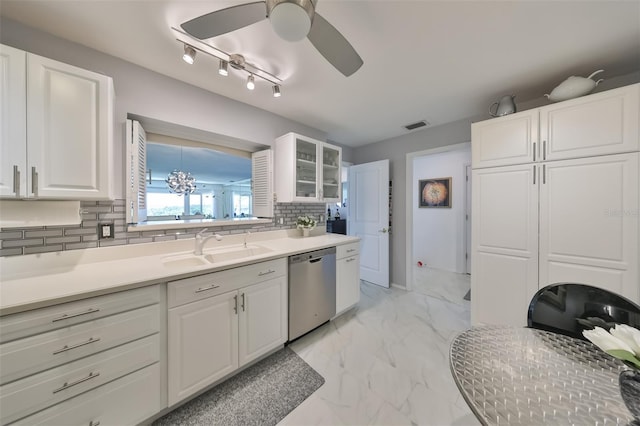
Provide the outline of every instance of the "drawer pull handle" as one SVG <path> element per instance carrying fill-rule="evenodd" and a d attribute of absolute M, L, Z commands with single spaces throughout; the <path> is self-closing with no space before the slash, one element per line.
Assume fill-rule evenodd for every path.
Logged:
<path fill-rule="evenodd" d="M 89 426 L 98 426 L 100 425 L 100 421 L 90 421 Z"/>
<path fill-rule="evenodd" d="M 65 314 L 58 318 L 53 319 L 52 322 L 56 322 L 85 315 L 98 312 L 101 310 L 97 308 L 90 308 L 90 309 L 84 312 L 79 313 L 70 315 L 66 314 Z"/>
<path fill-rule="evenodd" d="M 345 252 L 350 253 L 356 251 L 356 249 L 349 249 Z"/>
<path fill-rule="evenodd" d="M 346 260 L 346 262 L 350 262 L 355 261 L 355 258 L 350 258 Z"/>
<path fill-rule="evenodd" d="M 205 287 L 199 288 L 194 292 L 197 293 L 198 293 L 207 291 L 215 289 L 220 287 L 219 285 L 215 285 L 215 284 L 208 287 Z"/>
<path fill-rule="evenodd" d="M 94 378 L 100 376 L 100 372 L 90 372 L 88 376 L 77 380 L 71 383 L 65 382 L 64 385 L 59 388 L 54 390 L 53 392 L 54 394 L 65 390 L 77 385 Z"/>
<path fill-rule="evenodd" d="M 53 356 L 54 355 L 68 351 L 77 348 L 93 343 L 97 342 L 101 340 L 99 337 L 95 338 L 92 337 L 88 339 L 90 340 L 74 345 L 70 346 L 66 345 L 65 346 L 58 350 L 53 352 Z"/>
<path fill-rule="evenodd" d="M 257 275 L 259 276 L 263 276 L 273 273 L 277 272 L 274 270 L 269 269 L 267 272 L 261 272 Z"/>

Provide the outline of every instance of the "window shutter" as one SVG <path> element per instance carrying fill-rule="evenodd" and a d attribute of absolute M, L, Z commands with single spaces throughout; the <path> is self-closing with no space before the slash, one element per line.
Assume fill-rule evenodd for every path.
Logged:
<path fill-rule="evenodd" d="M 126 152 L 128 178 L 127 185 L 127 205 L 126 207 L 128 223 L 138 223 L 146 221 L 147 217 L 146 210 L 146 133 L 138 121 L 127 119 L 126 128 L 126 136 L 127 154 Z"/>
<path fill-rule="evenodd" d="M 272 171 L 272 150 L 266 150 L 252 153 L 252 211 L 254 216 L 259 217 L 264 217 L 268 218 L 273 217 L 273 194 Z"/>

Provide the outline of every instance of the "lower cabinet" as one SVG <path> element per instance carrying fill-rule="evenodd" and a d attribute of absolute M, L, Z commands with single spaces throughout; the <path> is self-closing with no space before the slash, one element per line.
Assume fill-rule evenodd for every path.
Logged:
<path fill-rule="evenodd" d="M 287 342 L 287 290 L 286 259 L 277 260 L 169 283 L 168 346 L 168 402 L 170 406 L 225 377 L 237 369 Z M 179 294 L 184 290 L 199 295 L 203 299 L 172 307 L 172 294 L 176 295 L 176 300 L 189 299 Z M 275 277 L 265 281 L 266 276 Z"/>
<path fill-rule="evenodd" d="M 359 302 L 360 294 L 360 281 L 359 242 L 336 247 L 336 314 L 338 315 L 352 307 Z"/>

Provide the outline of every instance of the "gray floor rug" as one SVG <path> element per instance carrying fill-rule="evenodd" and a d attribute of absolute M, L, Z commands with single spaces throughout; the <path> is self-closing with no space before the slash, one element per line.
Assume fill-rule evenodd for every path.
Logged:
<path fill-rule="evenodd" d="M 290 349 L 286 347 L 245 370 L 154 422 L 152 426 L 177 425 L 275 425 L 316 390 L 325 382 L 324 378 L 312 368 Z"/>

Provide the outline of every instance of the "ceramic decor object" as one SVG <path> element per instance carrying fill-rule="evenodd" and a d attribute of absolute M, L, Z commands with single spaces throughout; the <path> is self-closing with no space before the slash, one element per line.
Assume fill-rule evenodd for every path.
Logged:
<path fill-rule="evenodd" d="M 499 102 L 494 102 L 490 107 L 489 112 L 492 117 L 497 117 L 506 115 L 511 114 L 516 112 L 516 106 L 514 101 L 515 95 L 506 95 L 501 98 Z M 495 111 L 494 113 L 493 109 L 496 105 Z"/>
<path fill-rule="evenodd" d="M 554 88 L 550 94 L 543 95 L 548 98 L 552 102 L 557 102 L 575 98 L 586 95 L 592 92 L 603 79 L 595 81 L 591 78 L 605 70 L 597 70 L 588 77 L 570 76 L 558 86 Z"/>

